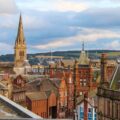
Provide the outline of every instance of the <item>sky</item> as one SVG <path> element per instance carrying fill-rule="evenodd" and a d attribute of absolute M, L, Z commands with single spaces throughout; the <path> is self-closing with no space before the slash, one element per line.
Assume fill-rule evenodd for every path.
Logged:
<path fill-rule="evenodd" d="M 82 44 L 81 46 L 83 40 L 85 43 L 85 49 L 89 50 L 96 49 L 105 49 L 120 50 L 120 0 L 0 0 L 0 54 L 7 54 L 14 53 L 14 44 L 16 39 L 20 12 L 22 15 L 23 24 L 24 28 L 24 32 L 27 45 L 27 49 L 28 53 L 32 53 L 49 52 L 50 50 L 54 51 L 81 50 Z"/>

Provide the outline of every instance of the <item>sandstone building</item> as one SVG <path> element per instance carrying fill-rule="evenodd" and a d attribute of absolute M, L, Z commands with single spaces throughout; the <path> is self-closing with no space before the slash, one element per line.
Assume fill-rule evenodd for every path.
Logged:
<path fill-rule="evenodd" d="M 14 58 L 14 70 L 16 74 L 25 74 L 30 71 L 31 68 L 30 67 L 29 63 L 27 59 L 27 55 L 26 50 L 27 49 L 25 41 L 24 33 L 22 21 L 22 16 L 20 15 L 19 23 L 18 30 L 17 38 L 16 38 L 14 50 L 15 51 Z"/>
<path fill-rule="evenodd" d="M 104 54 L 102 54 L 101 61 L 101 80 L 100 85 L 98 89 L 97 95 L 98 101 L 97 110 L 98 120 L 119 120 L 120 118 L 120 83 L 119 85 L 120 79 L 120 65 L 119 61 L 118 61 L 116 66 L 114 70 L 114 72 L 112 72 L 112 75 L 111 80 L 108 80 L 106 65 L 107 67 L 107 56 Z"/>

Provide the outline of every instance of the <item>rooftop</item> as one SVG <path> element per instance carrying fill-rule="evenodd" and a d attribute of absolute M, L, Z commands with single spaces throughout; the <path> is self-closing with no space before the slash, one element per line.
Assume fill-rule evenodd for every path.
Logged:
<path fill-rule="evenodd" d="M 0 119 L 3 118 L 21 118 L 21 116 L 20 116 L 14 111 L 9 107 L 8 107 L 2 103 L 0 101 Z"/>
<path fill-rule="evenodd" d="M 42 119 L 41 117 L 37 115 L 23 107 L 14 102 L 7 98 L 1 95 L 0 96 L 0 118 L 3 118 L 1 119 L 5 118 L 9 119 L 10 118 L 12 119 L 16 118 L 14 119 L 18 118 L 16 119 L 22 118 L 23 119 L 27 118 Z"/>
<path fill-rule="evenodd" d="M 110 87 L 110 89 L 116 90 L 120 89 L 119 87 L 118 89 L 119 85 L 118 87 L 118 83 L 120 80 L 120 64 L 118 64 L 115 69 L 113 76 L 111 80 Z"/>
<path fill-rule="evenodd" d="M 46 92 L 31 92 L 26 94 L 29 99 L 34 100 L 44 100 L 48 98 Z"/>

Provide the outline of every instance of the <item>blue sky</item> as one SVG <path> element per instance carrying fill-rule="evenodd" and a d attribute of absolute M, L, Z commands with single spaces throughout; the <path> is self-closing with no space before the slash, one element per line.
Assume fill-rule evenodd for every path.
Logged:
<path fill-rule="evenodd" d="M 120 49 L 120 13 L 119 15 L 120 7 L 120 0 L 0 0 L 0 54 L 14 53 L 13 49 L 17 33 L 18 24 L 20 12 L 22 13 L 23 22 L 26 42 L 27 42 L 28 53 L 46 52 L 52 49 L 53 51 L 72 50 L 81 50 L 81 43 L 84 39 L 85 43 L 86 49 Z"/>

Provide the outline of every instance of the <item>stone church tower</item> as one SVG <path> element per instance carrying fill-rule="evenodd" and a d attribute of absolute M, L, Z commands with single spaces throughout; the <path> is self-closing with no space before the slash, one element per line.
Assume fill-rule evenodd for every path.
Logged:
<path fill-rule="evenodd" d="M 24 74 L 26 74 L 31 71 L 31 67 L 27 59 L 27 55 L 26 50 L 27 49 L 26 46 L 24 35 L 24 33 L 22 21 L 22 16 L 20 15 L 19 23 L 18 30 L 17 38 L 16 38 L 14 50 L 15 51 L 14 56 L 14 72 L 19 75 Z"/>
<path fill-rule="evenodd" d="M 25 41 L 23 28 L 22 19 L 21 15 L 20 14 L 19 26 L 18 27 L 18 31 L 17 38 L 16 38 L 14 50 L 15 50 L 15 56 L 14 56 L 15 58 L 14 63 L 15 61 L 14 66 L 17 67 L 22 67 L 24 63 L 24 62 L 27 58 L 26 51 L 26 45 Z"/>

